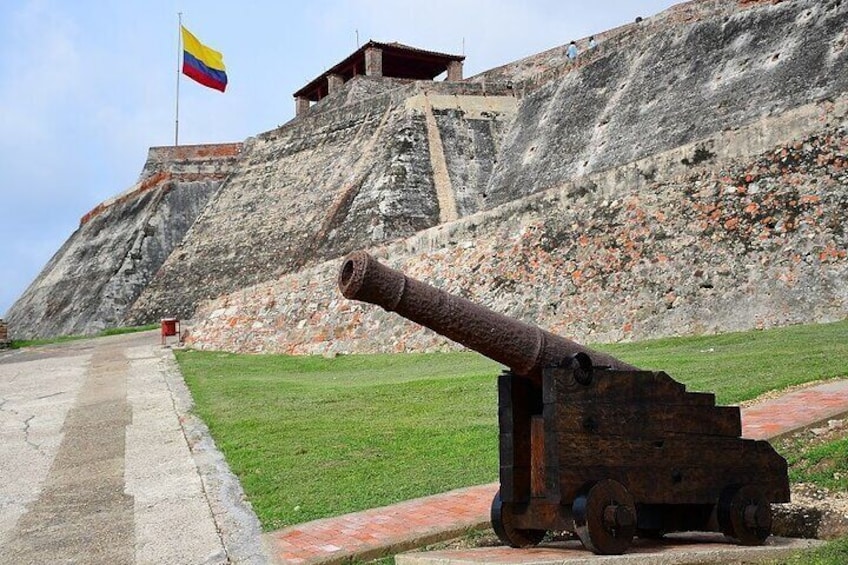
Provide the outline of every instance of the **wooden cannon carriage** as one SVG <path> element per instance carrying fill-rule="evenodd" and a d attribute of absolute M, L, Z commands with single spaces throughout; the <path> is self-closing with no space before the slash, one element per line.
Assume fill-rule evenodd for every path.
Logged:
<path fill-rule="evenodd" d="M 604 354 L 447 293 L 380 264 L 365 252 L 354 252 L 343 261 L 338 284 L 345 297 L 379 305 L 509 367 L 498 379 L 499 408 L 500 488 L 492 503 L 492 525 L 502 542 L 518 548 L 538 544 L 548 531 L 575 531 L 585 547 L 598 554 L 623 554 L 635 536 L 656 537 L 674 531 L 719 531 L 748 546 L 762 543 L 770 534 L 772 521 L 770 503 L 790 501 L 786 461 L 765 441 L 742 439 L 739 407 L 717 406 L 712 393 L 690 392 L 663 372 L 643 371 Z"/>

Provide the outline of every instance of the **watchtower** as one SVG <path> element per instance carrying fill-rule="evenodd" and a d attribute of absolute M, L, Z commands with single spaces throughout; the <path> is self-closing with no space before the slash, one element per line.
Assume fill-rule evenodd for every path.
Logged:
<path fill-rule="evenodd" d="M 312 102 L 317 102 L 338 89 L 355 76 L 380 77 L 414 80 L 430 80 L 447 71 L 446 81 L 460 81 L 463 77 L 462 65 L 465 57 L 460 55 L 454 55 L 424 50 L 398 43 L 382 43 L 370 40 L 356 51 L 294 93 L 296 104 L 296 116 L 302 116 L 308 111 Z"/>

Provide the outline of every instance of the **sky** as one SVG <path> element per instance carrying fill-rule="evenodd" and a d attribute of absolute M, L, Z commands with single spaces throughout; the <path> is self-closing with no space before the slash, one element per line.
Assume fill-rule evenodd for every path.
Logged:
<path fill-rule="evenodd" d="M 294 115 L 293 93 L 371 39 L 381 42 L 395 41 L 428 50 L 465 55 L 465 77 L 659 12 L 678 2 L 671 0 L 374 0 L 244 0 L 237 2 L 213 0 L 1 0 L 0 5 L 0 318 L 78 227 L 80 218 L 101 202 L 131 187 L 138 178 L 150 146 L 174 145 L 177 76 L 179 63 L 178 18 L 201 42 L 223 53 L 229 85 L 223 94 L 182 77 L 180 81 L 179 144 L 238 142 L 288 122 Z"/>

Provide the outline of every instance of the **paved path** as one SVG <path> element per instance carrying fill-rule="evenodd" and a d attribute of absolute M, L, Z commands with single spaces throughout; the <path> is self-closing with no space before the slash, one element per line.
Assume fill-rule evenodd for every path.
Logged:
<path fill-rule="evenodd" d="M 471 529 L 486 527 L 489 523 L 489 512 L 492 499 L 498 488 L 497 482 L 401 503 L 390 506 L 303 524 L 267 534 L 265 542 L 279 561 L 296 565 L 335 564 L 353 559 L 366 559 L 419 546 L 424 543 L 448 539 Z M 848 412 L 848 380 L 838 380 L 803 389 L 742 409 L 743 438 L 768 439 L 844 414 Z M 493 561 L 515 559 L 491 554 Z"/>
<path fill-rule="evenodd" d="M 848 413 L 848 379 L 826 382 L 816 386 L 799 389 L 778 397 L 751 406 L 742 410 L 743 436 L 754 439 L 772 439 L 793 431 L 843 414 Z"/>
<path fill-rule="evenodd" d="M 0 563 L 18 565 L 52 563 L 150 564 L 268 562 L 260 547 L 258 520 L 240 502 L 241 492 L 200 425 L 187 412 L 191 402 L 169 349 L 160 347 L 158 331 L 0 353 Z"/>

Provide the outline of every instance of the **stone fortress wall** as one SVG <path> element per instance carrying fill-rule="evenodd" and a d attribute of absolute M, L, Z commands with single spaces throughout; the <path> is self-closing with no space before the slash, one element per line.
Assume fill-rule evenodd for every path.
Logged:
<path fill-rule="evenodd" d="M 403 240 L 370 249 L 376 257 L 414 277 L 517 318 L 587 343 L 719 332 L 838 320 L 848 315 L 848 236 L 845 229 L 848 210 L 848 100 L 844 96 L 833 104 L 815 105 L 726 134 L 730 137 L 756 134 L 762 127 L 781 132 L 801 122 L 814 126 L 809 132 L 744 158 L 691 162 L 702 146 L 722 145 L 721 137 L 656 156 L 657 162 L 678 162 L 677 172 L 662 179 L 633 184 L 626 177 L 600 174 L 429 229 Z M 189 345 L 202 349 L 299 354 L 434 351 L 456 348 L 448 340 L 372 305 L 362 305 L 342 298 L 335 285 L 341 258 L 263 284 L 247 287 L 201 305 L 190 327 Z M 648 160 L 633 165 L 634 171 L 655 166 Z"/>
<path fill-rule="evenodd" d="M 473 297 L 499 310 L 580 339 L 603 340 L 721 331 L 845 317 L 845 222 L 844 131 L 848 85 L 848 4 L 837 0 L 730 1 L 696 0 L 596 36 L 601 45 L 570 63 L 561 46 L 456 83 L 355 77 L 292 122 L 247 140 L 213 182 L 189 214 L 161 214 L 160 233 L 176 218 L 172 239 L 158 251 L 140 244 L 135 252 L 113 242 L 129 239 L 118 225 L 136 225 L 129 240 L 146 241 L 143 215 L 160 176 L 177 166 L 178 155 L 161 155 L 135 188 L 94 211 L 18 302 L 35 304 L 11 326 L 22 334 L 49 335 L 193 316 L 191 338 L 198 347 L 297 353 L 442 348 L 444 343 L 394 319 L 341 302 L 333 281 L 340 258 L 351 250 L 368 247 L 421 278 Z M 127 257 L 143 258 L 143 276 Z M 79 280 L 96 292 L 72 291 Z"/>
<path fill-rule="evenodd" d="M 6 314 L 14 338 L 50 337 L 59 335 L 92 334 L 107 328 L 123 325 L 126 313 L 161 265 L 182 240 L 184 235 L 239 160 L 241 143 L 151 148 L 138 181 L 125 192 L 97 206 L 81 218 L 79 227 L 51 259 L 36 279 Z"/>
<path fill-rule="evenodd" d="M 795 1 L 763 4 L 740 11 L 730 9 L 734 2 L 706 2 L 695 18 L 673 18 L 680 10 L 673 9 L 634 25 L 634 30 L 618 35 L 616 45 L 603 44 L 576 67 L 563 62 L 563 75 L 538 86 L 524 97 L 487 192 L 487 208 L 596 172 L 611 169 L 702 139 L 844 93 L 848 87 L 845 23 L 848 8 L 836 2 Z M 720 6 L 714 14 L 706 10 L 704 6 Z"/>
<path fill-rule="evenodd" d="M 847 312 L 845 198 L 846 35 L 847 7 L 837 2 L 709 2 L 691 2 L 617 30 L 598 50 L 570 65 L 561 47 L 514 66 L 514 82 L 508 66 L 470 80 L 489 86 L 510 84 L 519 97 L 518 108 L 500 148 L 478 213 L 374 249 L 376 253 L 415 276 L 511 315 L 582 340 L 601 341 L 735 330 L 844 318 Z M 298 353 L 423 350 L 451 347 L 445 340 L 374 308 L 346 303 L 334 288 L 339 258 L 268 283 L 246 287 L 204 305 L 195 316 L 192 339 L 196 347 Z"/>
<path fill-rule="evenodd" d="M 409 236 L 421 230 L 601 172 L 612 174 L 628 164 L 713 136 L 845 92 L 844 5 L 804 1 L 751 5 L 742 11 L 734 3 L 708 1 L 685 4 L 610 33 L 597 52 L 585 53 L 575 66 L 563 58 L 563 48 L 533 59 L 544 61 L 544 73 L 526 74 L 526 65 L 515 65 L 515 81 L 506 80 L 511 67 L 499 68 L 496 81 L 475 77 L 466 83 L 389 81 L 381 93 L 379 81 L 360 77 L 312 108 L 308 116 L 255 139 L 246 166 L 230 179 L 210 209 L 190 233 L 180 255 L 171 258 L 132 312 L 134 322 L 157 316 L 166 302 L 183 317 L 192 313 L 197 301 L 291 272 L 352 250 Z M 780 137 L 756 127 L 744 138 L 737 135 L 732 146 L 701 148 L 702 153 L 748 154 Z M 187 275 L 205 264 L 209 275 L 197 289 L 183 287 L 174 301 L 174 280 L 187 280 Z M 641 172 L 647 180 L 665 174 L 668 169 L 656 166 Z M 476 111 L 483 103 L 493 107 Z"/>
<path fill-rule="evenodd" d="M 241 163 L 185 237 L 179 251 L 171 256 L 131 310 L 130 322 L 141 322 L 164 315 L 189 316 L 199 301 L 289 273 L 356 249 L 397 239 L 481 209 L 486 185 L 493 170 L 498 148 L 515 113 L 517 101 L 509 90 L 494 91 L 475 84 L 389 81 L 379 93 L 379 81 L 359 76 L 312 109 L 309 115 L 246 142 Z M 328 103 L 334 95 L 345 101 L 346 90 L 362 91 L 364 84 L 370 96 L 341 106 Z"/>

